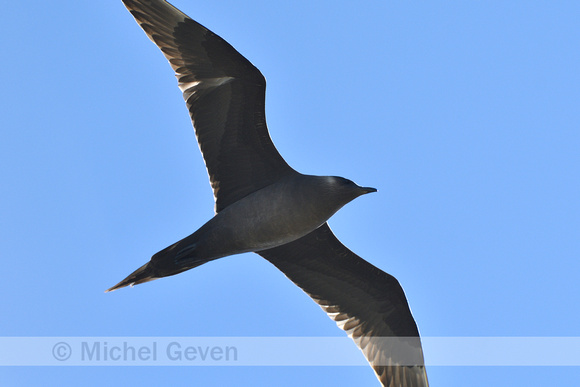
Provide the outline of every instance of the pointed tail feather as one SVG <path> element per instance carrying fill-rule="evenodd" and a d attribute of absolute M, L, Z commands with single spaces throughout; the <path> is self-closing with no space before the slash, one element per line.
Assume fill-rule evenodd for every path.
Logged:
<path fill-rule="evenodd" d="M 136 270 L 123 280 L 114 286 L 106 290 L 105 292 L 110 292 L 127 286 L 131 286 L 151 281 L 156 279 L 160 277 L 155 276 L 154 272 L 149 262 Z"/>

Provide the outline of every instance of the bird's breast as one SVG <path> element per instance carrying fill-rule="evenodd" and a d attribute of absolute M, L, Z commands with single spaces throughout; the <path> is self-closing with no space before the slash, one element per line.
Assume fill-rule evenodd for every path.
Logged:
<path fill-rule="evenodd" d="M 251 251 L 258 251 L 274 247 L 291 242 L 311 232 L 323 224 L 338 208 L 334 210 L 325 208 L 317 190 L 307 185 L 285 184 L 279 184 L 270 186 L 255 192 L 232 204 L 220 212 L 201 229 L 200 249 L 205 247 L 207 254 L 222 256 Z"/>

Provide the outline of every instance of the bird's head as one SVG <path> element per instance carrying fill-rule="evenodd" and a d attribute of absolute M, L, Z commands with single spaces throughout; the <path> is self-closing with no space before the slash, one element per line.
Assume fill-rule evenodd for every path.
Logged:
<path fill-rule="evenodd" d="M 344 204 L 345 204 L 358 197 L 362 195 L 374 192 L 378 192 L 376 188 L 368 187 L 363 187 L 358 185 L 352 181 L 348 179 L 336 176 L 326 176 L 325 179 L 325 185 L 326 185 L 330 195 L 341 198 Z"/>

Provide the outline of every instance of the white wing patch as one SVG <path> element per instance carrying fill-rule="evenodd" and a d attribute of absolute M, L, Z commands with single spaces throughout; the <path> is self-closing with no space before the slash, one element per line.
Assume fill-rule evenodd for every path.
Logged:
<path fill-rule="evenodd" d="M 327 314 L 330 318 L 334 320 L 340 329 L 344 330 L 355 343 L 375 370 L 377 378 L 384 384 L 384 373 L 390 374 L 390 383 L 386 387 L 413 386 L 429 387 L 424 367 L 422 350 L 419 337 L 404 337 L 390 336 L 386 337 L 374 336 L 372 329 L 367 332 L 363 332 L 363 321 L 344 312 L 340 312 L 337 305 L 330 305 L 324 300 L 311 296 Z"/>
<path fill-rule="evenodd" d="M 233 77 L 220 77 L 218 78 L 211 78 L 198 81 L 188 82 L 183 82 L 179 81 L 178 85 L 183 94 L 184 101 L 187 101 L 191 95 L 195 94 L 199 90 L 211 88 L 216 88 L 223 85 L 228 83 L 234 79 Z M 181 75 L 177 75 L 178 77 Z"/>

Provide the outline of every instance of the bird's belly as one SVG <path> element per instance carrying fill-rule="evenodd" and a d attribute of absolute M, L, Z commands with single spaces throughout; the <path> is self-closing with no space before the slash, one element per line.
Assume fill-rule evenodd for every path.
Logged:
<path fill-rule="evenodd" d="M 253 200 L 249 198 L 231 206 L 219 213 L 202 228 L 207 228 L 207 232 L 202 232 L 198 247 L 199 251 L 203 256 L 215 258 L 246 252 L 263 250 L 285 244 L 295 240 L 313 231 L 325 222 L 332 214 L 315 214 L 305 205 L 297 205 L 295 200 L 286 200 L 282 197 L 275 201 Z"/>

